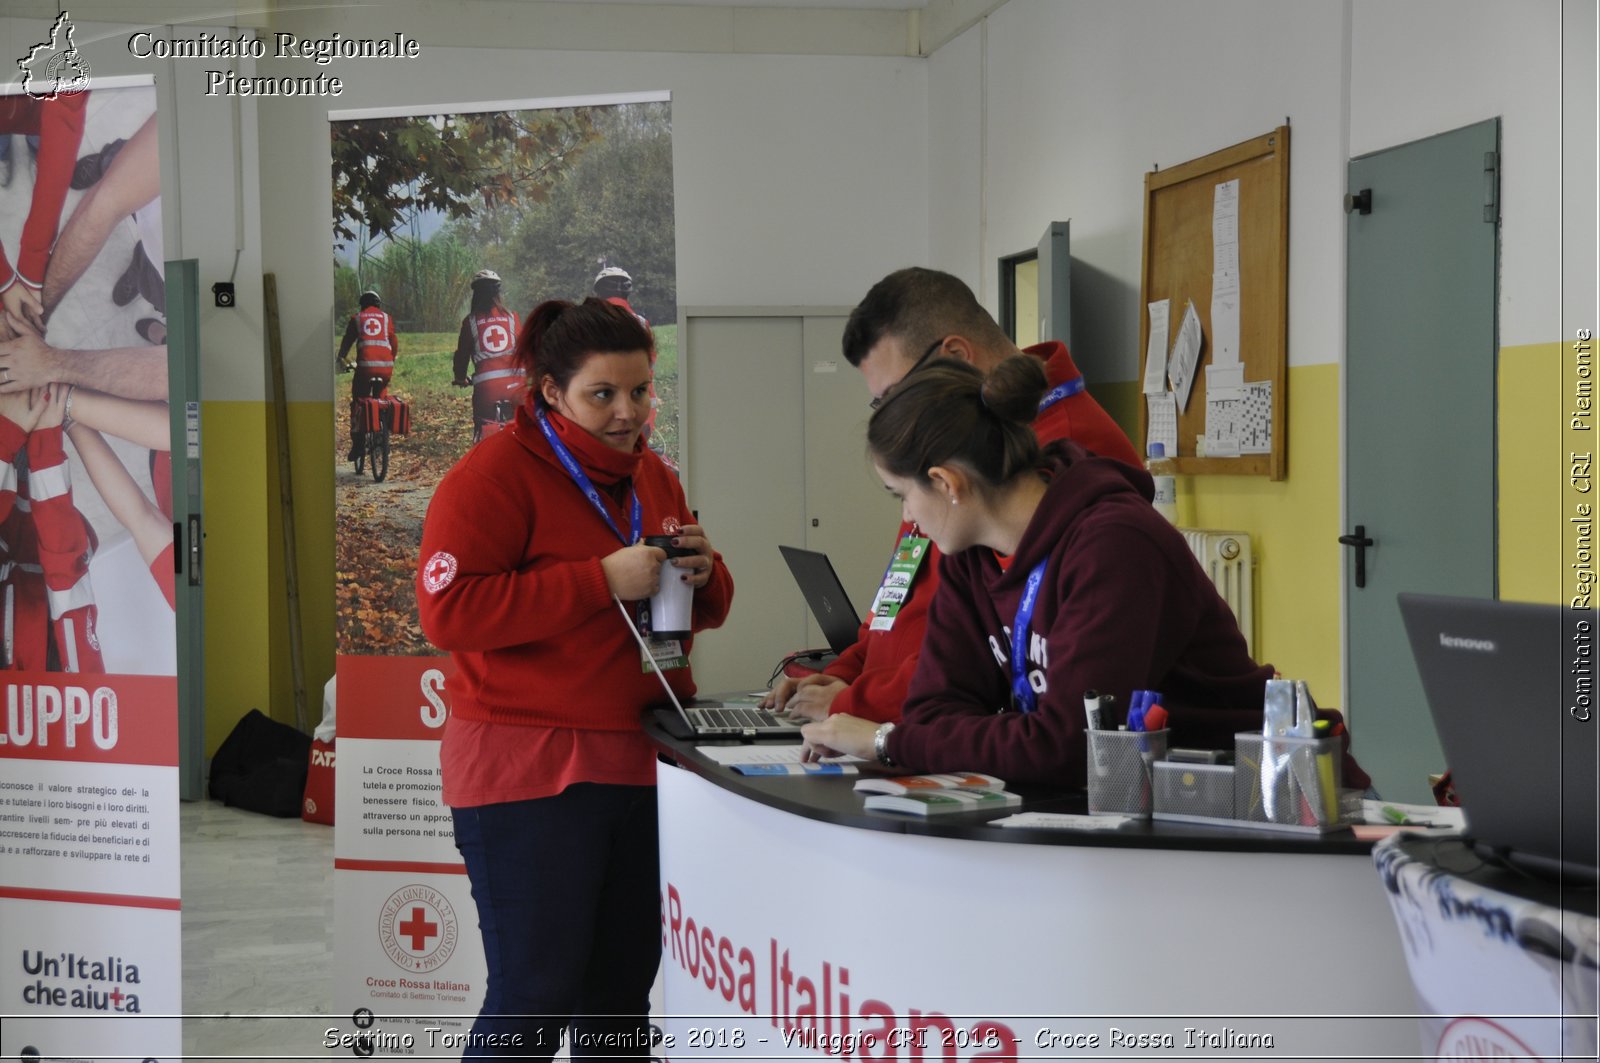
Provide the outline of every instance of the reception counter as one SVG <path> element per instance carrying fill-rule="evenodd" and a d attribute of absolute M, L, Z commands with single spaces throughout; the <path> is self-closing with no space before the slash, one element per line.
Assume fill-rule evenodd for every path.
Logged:
<path fill-rule="evenodd" d="M 1042 1058 L 1415 1058 L 1418 1046 L 1415 995 L 1370 846 L 1346 835 L 1323 839 L 1173 824 L 1130 824 L 1114 831 L 1013 830 L 989 825 L 983 812 L 925 818 L 866 811 L 850 777 L 744 777 L 698 753 L 692 745 L 651 729 L 658 750 L 661 847 L 665 1058 L 779 1056 L 951 1060 Z M 1025 811 L 1082 812 L 1082 796 L 1026 792 Z"/>
<path fill-rule="evenodd" d="M 1461 839 L 1394 836 L 1377 846 L 1373 858 L 1386 889 L 1423 1013 L 1421 1050 L 1428 1056 L 1449 1059 L 1595 1060 L 1599 1046 L 1596 1011 L 1600 1001 L 1600 901 L 1595 886 L 1578 881 L 1561 884 L 1485 862 Z"/>

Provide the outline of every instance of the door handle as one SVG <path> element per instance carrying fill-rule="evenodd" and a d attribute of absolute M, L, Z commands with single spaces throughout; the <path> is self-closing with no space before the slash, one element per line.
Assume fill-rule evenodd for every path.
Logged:
<path fill-rule="evenodd" d="M 1375 545 L 1375 540 L 1367 536 L 1365 526 L 1357 523 L 1352 534 L 1341 535 L 1338 540 L 1340 544 L 1355 548 L 1355 588 L 1364 588 L 1366 583 L 1366 574 L 1365 553 L 1367 548 Z"/>

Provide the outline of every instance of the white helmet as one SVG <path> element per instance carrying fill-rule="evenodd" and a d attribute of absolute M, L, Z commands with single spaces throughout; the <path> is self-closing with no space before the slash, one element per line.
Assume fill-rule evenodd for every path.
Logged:
<path fill-rule="evenodd" d="M 593 289 L 597 294 L 603 290 L 614 292 L 618 294 L 625 295 L 631 291 L 632 285 L 631 276 L 620 267 L 609 266 L 602 269 L 597 275 L 593 283 Z"/>
<path fill-rule="evenodd" d="M 471 280 L 471 285 L 476 286 L 482 283 L 491 283 L 497 286 L 501 284 L 501 277 L 495 272 L 487 268 L 476 273 Z"/>

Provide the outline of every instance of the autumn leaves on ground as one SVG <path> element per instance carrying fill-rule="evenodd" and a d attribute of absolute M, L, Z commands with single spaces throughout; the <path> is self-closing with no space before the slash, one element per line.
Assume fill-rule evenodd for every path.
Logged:
<path fill-rule="evenodd" d="M 383 483 L 374 483 L 366 466 L 358 476 L 348 456 L 350 374 L 340 375 L 335 382 L 336 539 L 336 619 L 339 654 L 417 655 L 436 654 L 421 631 L 416 608 L 414 582 L 424 517 L 435 486 L 470 444 L 470 389 L 452 387 L 452 362 L 456 333 L 400 333 L 396 370 L 388 392 L 408 399 L 413 414 L 410 435 L 392 437 L 388 473 Z M 663 403 L 656 440 L 676 452 L 677 364 L 675 326 L 654 329 L 658 348 L 657 389 Z"/>
<path fill-rule="evenodd" d="M 412 425 L 409 436 L 392 436 L 388 474 L 383 483 L 374 483 L 366 466 L 359 476 L 347 458 L 350 444 L 350 374 L 340 374 L 335 384 L 337 633 L 340 654 L 425 654 L 437 652 L 427 644 L 418 622 L 413 583 L 424 516 L 435 486 L 470 443 L 470 389 L 451 386 L 454 333 L 402 333 L 390 394 L 405 397 L 411 403 Z"/>

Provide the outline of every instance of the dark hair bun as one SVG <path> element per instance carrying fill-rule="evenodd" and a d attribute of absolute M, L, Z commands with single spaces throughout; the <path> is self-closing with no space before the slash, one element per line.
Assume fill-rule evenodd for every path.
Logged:
<path fill-rule="evenodd" d="M 997 417 L 1024 425 L 1030 424 L 1037 414 L 1039 402 L 1049 387 L 1043 364 L 1040 359 L 1025 354 L 1006 358 L 991 370 L 982 386 L 981 395 L 984 406 Z"/>

